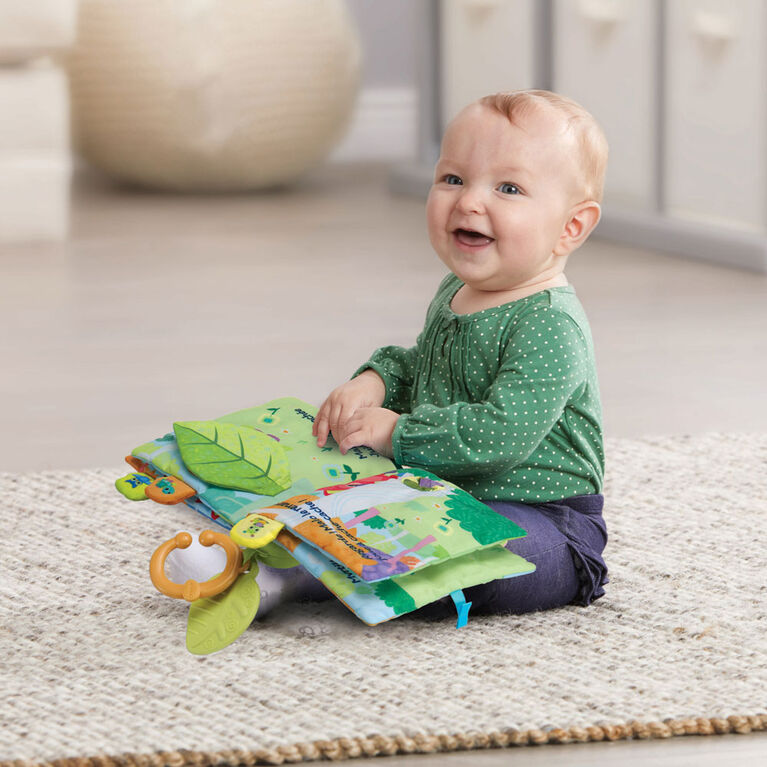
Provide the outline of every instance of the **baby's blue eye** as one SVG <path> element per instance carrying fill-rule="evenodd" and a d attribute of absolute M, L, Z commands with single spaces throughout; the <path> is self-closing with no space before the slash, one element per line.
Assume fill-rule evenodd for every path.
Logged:
<path fill-rule="evenodd" d="M 448 174 L 443 178 L 444 182 L 450 185 L 462 185 L 462 180 L 457 175 L 453 174 Z"/>
<path fill-rule="evenodd" d="M 509 183 L 502 183 L 498 188 L 499 191 L 504 194 L 509 194 L 513 195 L 520 194 L 521 190 L 515 184 Z"/>

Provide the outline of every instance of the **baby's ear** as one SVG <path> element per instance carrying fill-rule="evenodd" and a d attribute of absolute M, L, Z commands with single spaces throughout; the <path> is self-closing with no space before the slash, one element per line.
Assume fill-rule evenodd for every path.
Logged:
<path fill-rule="evenodd" d="M 554 250 L 555 255 L 567 256 L 583 244 L 599 222 L 601 215 L 601 207 L 596 201 L 590 200 L 580 203 L 570 210 L 569 216 L 558 242 Z"/>

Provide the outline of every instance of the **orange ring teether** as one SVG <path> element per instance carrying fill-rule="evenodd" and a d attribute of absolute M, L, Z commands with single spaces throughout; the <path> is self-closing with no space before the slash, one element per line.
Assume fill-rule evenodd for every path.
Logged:
<path fill-rule="evenodd" d="M 199 536 L 199 542 L 204 546 L 220 545 L 228 555 L 224 571 L 211 580 L 201 583 L 191 579 L 182 584 L 170 581 L 165 574 L 165 561 L 170 552 L 177 548 L 184 549 L 192 544 L 192 536 L 186 532 L 181 532 L 158 547 L 152 556 L 150 562 L 150 577 L 156 589 L 165 595 L 191 602 L 201 598 L 211 597 L 224 591 L 231 586 L 243 569 L 242 564 L 243 558 L 241 549 L 227 534 L 204 530 Z"/>

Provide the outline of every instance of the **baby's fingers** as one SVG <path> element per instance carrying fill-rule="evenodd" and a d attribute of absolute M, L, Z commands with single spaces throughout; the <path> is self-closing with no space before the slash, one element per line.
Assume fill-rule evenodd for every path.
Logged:
<path fill-rule="evenodd" d="M 361 429 L 358 429 L 346 435 L 339 444 L 339 448 L 342 454 L 346 454 L 351 448 L 364 444 L 365 437 Z"/>
<path fill-rule="evenodd" d="M 322 407 L 317 415 L 313 429 L 316 430 L 317 441 L 318 447 L 324 447 L 326 443 L 328 435 L 332 432 L 335 436 L 336 432 L 344 422 L 347 416 L 347 411 L 344 407 L 342 402 L 334 401 L 331 397 Z"/>
<path fill-rule="evenodd" d="M 329 432 L 328 411 L 328 401 L 326 401 L 320 408 L 315 418 L 312 428 L 312 432 L 313 436 L 317 437 L 317 444 L 320 448 L 324 446 Z"/>
<path fill-rule="evenodd" d="M 313 433 L 317 438 L 317 447 L 324 447 L 329 433 L 329 426 L 327 420 L 323 418 L 322 420 L 316 419 L 314 426 Z"/>
<path fill-rule="evenodd" d="M 341 401 L 334 404 L 331 410 L 328 421 L 330 430 L 335 437 L 340 428 L 344 425 L 354 412 L 352 408 L 345 406 L 344 402 Z"/>
<path fill-rule="evenodd" d="M 315 419 L 312 431 L 313 435 L 317 437 L 317 443 L 319 447 L 324 447 L 330 432 L 335 438 L 342 437 L 346 429 L 346 422 L 353 417 L 360 404 L 359 398 L 351 384 L 347 383 L 333 391 L 321 406 Z"/>

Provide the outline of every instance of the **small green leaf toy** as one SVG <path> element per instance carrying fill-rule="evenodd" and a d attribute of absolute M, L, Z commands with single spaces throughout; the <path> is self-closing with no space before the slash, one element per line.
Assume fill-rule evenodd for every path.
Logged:
<path fill-rule="evenodd" d="M 196 422 L 175 422 L 173 426 L 181 456 L 187 469 L 208 484 L 270 496 L 276 495 L 290 488 L 292 484 L 291 474 L 285 450 L 279 442 L 270 436 L 253 428 L 214 421 Z"/>

